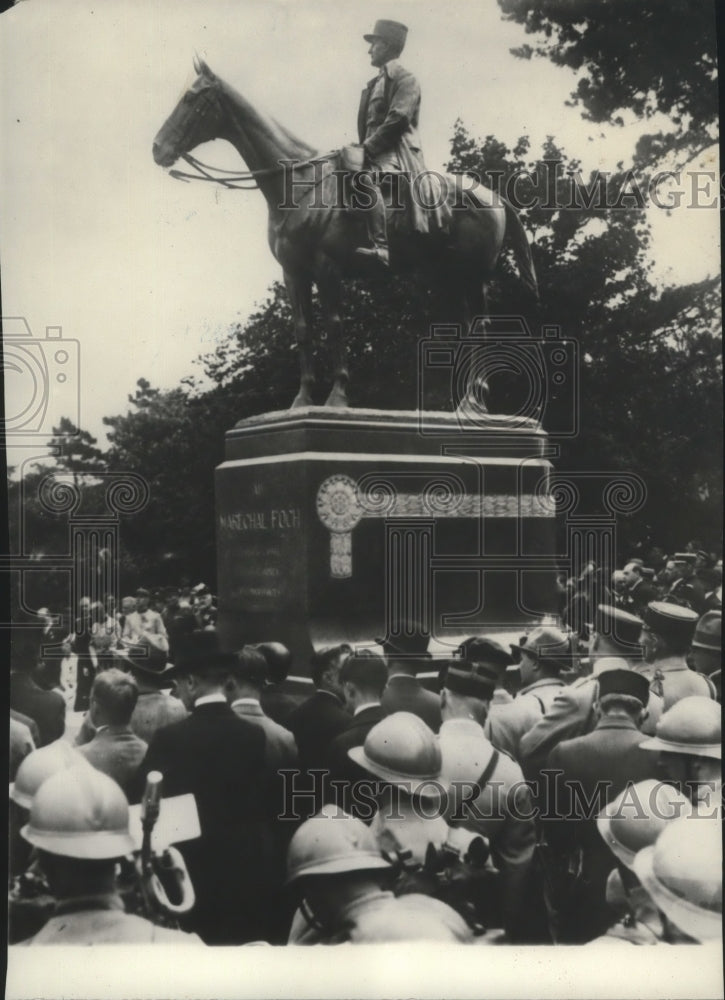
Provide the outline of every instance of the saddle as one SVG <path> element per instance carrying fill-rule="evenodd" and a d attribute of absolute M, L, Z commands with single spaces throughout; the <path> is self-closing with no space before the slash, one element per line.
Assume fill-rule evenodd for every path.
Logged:
<path fill-rule="evenodd" d="M 375 173 L 374 180 L 384 199 L 388 227 L 391 232 L 406 235 L 410 233 L 450 233 L 452 212 L 448 202 L 448 186 L 446 177 L 431 170 L 413 177 L 410 172 L 402 170 Z M 341 187 L 345 209 L 352 213 L 359 214 L 354 205 L 355 175 L 370 169 L 365 167 L 365 151 L 361 145 L 346 145 L 339 150 L 335 167 L 347 175 Z"/>

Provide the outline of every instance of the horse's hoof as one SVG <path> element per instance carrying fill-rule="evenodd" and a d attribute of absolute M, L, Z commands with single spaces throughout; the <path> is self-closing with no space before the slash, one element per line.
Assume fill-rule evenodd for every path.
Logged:
<path fill-rule="evenodd" d="M 298 393 L 291 405 L 290 409 L 313 406 L 313 399 L 306 393 Z"/>
<path fill-rule="evenodd" d="M 325 407 L 338 407 L 347 408 L 349 404 L 347 396 L 344 392 L 336 391 L 332 391 L 325 403 Z"/>

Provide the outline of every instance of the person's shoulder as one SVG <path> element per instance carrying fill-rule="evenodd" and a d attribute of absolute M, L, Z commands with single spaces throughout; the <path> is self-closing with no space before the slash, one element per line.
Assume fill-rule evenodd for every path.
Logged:
<path fill-rule="evenodd" d="M 294 741 L 294 735 L 290 730 L 267 715 L 263 714 L 260 719 L 262 729 L 269 735 L 271 735 L 283 742 L 287 742 Z"/>
<path fill-rule="evenodd" d="M 414 74 L 403 66 L 396 59 L 387 64 L 387 73 L 389 77 L 393 82 L 408 81 L 416 81 L 416 78 Z"/>
<path fill-rule="evenodd" d="M 520 764 L 511 754 L 504 750 L 495 748 L 498 755 L 491 780 L 496 781 L 501 781 L 505 784 L 513 784 L 524 781 L 524 775 Z"/>
<path fill-rule="evenodd" d="M 243 743 L 251 747 L 258 746 L 264 748 L 266 741 L 264 728 L 245 718 L 239 717 L 231 710 L 228 715 L 222 717 L 221 723 L 225 728 L 230 738 L 239 743 Z"/>

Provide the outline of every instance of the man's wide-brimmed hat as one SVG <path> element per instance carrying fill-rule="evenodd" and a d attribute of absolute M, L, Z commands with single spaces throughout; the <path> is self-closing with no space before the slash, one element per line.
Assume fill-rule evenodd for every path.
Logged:
<path fill-rule="evenodd" d="M 149 643 L 139 643 L 118 648 L 112 650 L 114 657 L 118 659 L 120 666 L 142 674 L 146 676 L 159 677 L 165 677 L 173 667 L 168 663 L 166 654 L 154 647 Z"/>
<path fill-rule="evenodd" d="M 421 626 L 415 623 L 410 623 L 399 633 L 375 638 L 375 642 L 383 647 L 385 655 L 391 658 L 397 658 L 430 659 L 428 649 L 430 637 Z"/>
<path fill-rule="evenodd" d="M 384 19 L 380 19 L 375 22 L 372 32 L 363 36 L 365 41 L 370 42 L 379 39 L 402 49 L 406 41 L 408 29 L 404 24 L 396 21 Z"/>
<path fill-rule="evenodd" d="M 184 638 L 179 650 L 175 652 L 175 662 L 173 668 L 169 670 L 168 676 L 174 678 L 194 674 L 202 675 L 213 672 L 227 671 L 231 675 L 239 663 L 236 654 L 222 651 L 217 632 L 205 630 L 197 630 Z"/>

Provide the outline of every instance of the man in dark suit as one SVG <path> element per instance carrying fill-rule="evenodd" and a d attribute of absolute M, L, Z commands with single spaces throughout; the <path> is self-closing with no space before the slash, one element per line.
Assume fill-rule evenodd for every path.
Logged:
<path fill-rule="evenodd" d="M 287 728 L 293 733 L 298 748 L 300 765 L 304 770 L 317 769 L 329 769 L 329 748 L 332 740 L 348 727 L 350 719 L 343 707 L 344 697 L 340 679 L 341 667 L 353 650 L 347 643 L 315 652 L 310 662 L 311 675 L 316 690 L 314 694 L 294 710 L 287 719 Z"/>
<path fill-rule="evenodd" d="M 387 668 L 382 658 L 367 650 L 362 650 L 357 654 L 349 657 L 341 668 L 340 677 L 347 710 L 353 715 L 348 727 L 333 740 L 330 746 L 330 757 L 333 778 L 345 782 L 344 788 L 339 789 L 338 802 L 353 815 L 357 815 L 353 794 L 353 785 L 358 780 L 367 780 L 368 774 L 348 756 L 348 750 L 356 746 L 362 746 L 370 730 L 385 717 L 380 700 L 387 681 Z"/>
<path fill-rule="evenodd" d="M 129 725 L 138 697 L 137 685 L 130 675 L 115 668 L 111 668 L 96 675 L 91 691 L 89 715 L 96 732 L 91 740 L 78 748 L 80 753 L 98 770 L 113 778 L 127 794 L 137 771 L 147 752 L 147 743 L 138 737 Z"/>
<path fill-rule="evenodd" d="M 63 736 L 65 729 L 65 702 L 61 694 L 55 691 L 45 691 L 36 684 L 31 675 L 39 663 L 42 637 L 40 628 L 16 627 L 12 630 L 11 645 L 10 708 L 29 717 L 37 724 L 39 735 L 38 746 L 44 746 Z"/>
<path fill-rule="evenodd" d="M 695 575 L 696 554 L 689 552 L 679 552 L 674 554 L 673 561 L 673 581 L 667 593 L 663 599 L 689 607 L 700 615 L 704 613 L 706 600 L 704 587 L 701 582 Z"/>
<path fill-rule="evenodd" d="M 425 689 L 415 675 L 421 667 L 430 662 L 430 655 L 427 650 L 430 637 L 414 626 L 403 629 L 399 635 L 375 640 L 382 645 L 388 665 L 388 682 L 382 696 L 382 707 L 386 716 L 402 711 L 408 712 L 418 716 L 435 732 L 439 731 L 441 723 L 440 699 L 438 695 Z"/>
<path fill-rule="evenodd" d="M 629 562 L 624 567 L 623 572 L 626 588 L 623 602 L 621 607 L 630 613 L 639 616 L 649 603 L 658 599 L 658 590 L 645 579 L 642 565 L 637 562 Z"/>
<path fill-rule="evenodd" d="M 300 702 L 289 694 L 286 688 L 285 682 L 292 666 L 292 655 L 289 649 L 280 642 L 264 642 L 257 644 L 256 648 L 264 657 L 267 667 L 267 682 L 262 691 L 260 701 L 262 709 L 269 718 L 281 725 L 286 726 L 286 719 Z"/>
<path fill-rule="evenodd" d="M 330 799 L 329 776 L 331 769 L 330 745 L 335 738 L 348 727 L 350 717 L 343 707 L 344 698 L 340 678 L 341 666 L 353 651 L 347 643 L 315 652 L 310 662 L 311 676 L 316 689 L 314 694 L 295 709 L 287 718 L 286 726 L 293 734 L 297 745 L 301 773 L 295 783 L 295 795 L 296 810 L 300 818 L 305 819 L 315 813 Z M 310 775 L 310 771 L 320 771 L 324 774 Z"/>
<path fill-rule="evenodd" d="M 227 703 L 223 688 L 237 657 L 219 651 L 216 632 L 204 631 L 190 636 L 173 669 L 175 693 L 190 711 L 188 718 L 156 730 L 139 774 L 143 776 L 156 769 L 164 775 L 163 792 L 167 796 L 191 793 L 195 796 L 201 827 L 201 838 L 180 845 L 196 894 L 196 903 L 184 927 L 197 932 L 208 945 L 235 944 L 267 938 L 275 896 L 271 889 L 273 857 L 268 838 L 271 804 L 265 801 L 265 739 L 262 730 L 238 718 Z"/>
<path fill-rule="evenodd" d="M 636 783 L 658 775 L 651 755 L 641 748 L 644 737 L 640 730 L 649 696 L 649 682 L 643 675 L 629 669 L 614 669 L 601 673 L 595 711 L 599 718 L 595 728 L 591 733 L 561 743 L 548 755 L 548 771 L 554 772 L 555 794 L 548 810 L 558 817 L 544 820 L 548 843 L 574 862 L 569 869 L 579 869 L 578 877 L 570 882 L 561 898 L 559 940 L 563 943 L 581 943 L 592 939 L 605 931 L 613 920 L 605 898 L 606 881 L 615 861 L 598 834 L 595 821 L 596 815 L 625 789 L 628 782 Z"/>

